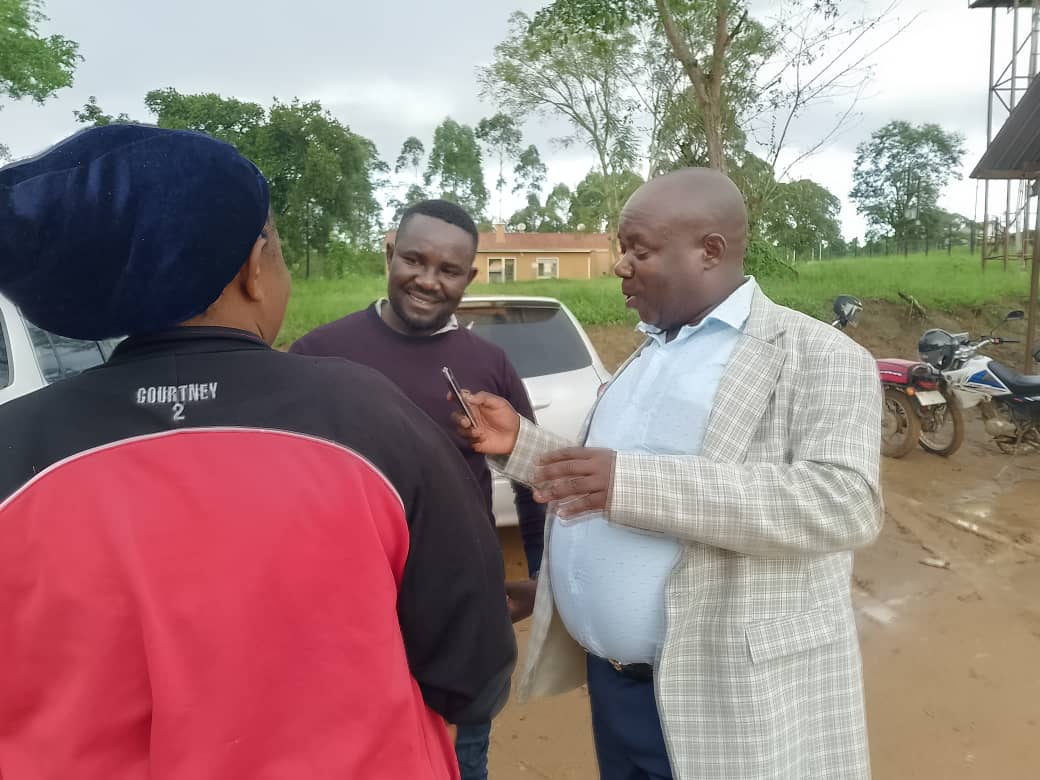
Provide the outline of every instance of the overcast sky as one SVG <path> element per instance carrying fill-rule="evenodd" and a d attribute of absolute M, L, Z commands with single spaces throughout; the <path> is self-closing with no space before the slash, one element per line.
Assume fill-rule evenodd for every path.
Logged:
<path fill-rule="evenodd" d="M 42 107 L 26 102 L 6 104 L 0 114 L 0 137 L 17 157 L 30 155 L 77 129 L 72 112 L 94 94 L 105 111 L 151 120 L 141 102 L 146 91 L 171 85 L 183 92 L 211 91 L 268 105 L 273 97 L 316 99 L 353 130 L 375 141 L 384 159 L 392 164 L 405 137 L 416 135 L 428 145 L 434 128 L 446 115 L 473 125 L 496 108 L 479 99 L 474 68 L 491 60 L 493 46 L 504 37 L 511 10 L 537 11 L 548 0 L 389 0 L 382 2 L 303 0 L 288 3 L 265 0 L 187 0 L 162 4 L 130 0 L 46 0 L 47 32 L 58 32 L 79 42 L 84 61 L 77 70 L 75 85 Z M 898 11 L 903 19 L 922 12 L 911 28 L 876 57 L 876 76 L 861 107 L 862 118 L 827 149 L 799 167 L 795 175 L 819 181 L 843 200 L 842 220 L 847 239 L 864 234 L 864 224 L 848 200 L 855 145 L 892 119 L 937 123 L 965 134 L 967 149 L 963 181 L 951 185 L 941 205 L 970 217 L 976 213 L 976 182 L 966 177 L 985 147 L 986 100 L 989 48 L 989 11 L 968 9 L 968 0 L 903 0 Z M 537 143 L 549 165 L 549 181 L 575 185 L 589 169 L 593 160 L 580 147 L 561 150 L 549 142 L 562 128 L 533 120 L 525 126 L 525 143 Z M 1010 35 L 1011 20 L 1002 16 L 1001 41 Z M 1021 29 L 1028 30 L 1029 18 L 1022 12 Z"/>

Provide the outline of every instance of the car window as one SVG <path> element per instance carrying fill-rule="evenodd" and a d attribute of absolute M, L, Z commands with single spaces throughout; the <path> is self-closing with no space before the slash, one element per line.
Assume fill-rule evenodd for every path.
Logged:
<path fill-rule="evenodd" d="M 0 315 L 0 389 L 7 387 L 11 383 L 10 354 L 10 348 L 8 344 L 6 328 L 2 315 Z"/>
<path fill-rule="evenodd" d="M 27 322 L 30 338 L 40 366 L 41 372 L 48 383 L 76 375 L 105 362 L 106 357 L 99 342 L 73 339 L 53 334 Z"/>
<path fill-rule="evenodd" d="M 97 342 L 102 353 L 104 361 L 108 361 L 115 349 L 123 340 L 123 338 L 113 338 L 111 339 L 107 339 Z"/>
<path fill-rule="evenodd" d="M 558 306 L 543 304 L 519 304 L 507 303 L 464 304 L 457 314 L 461 326 L 471 328 L 474 332 L 504 349 L 522 379 L 581 369 L 592 365 L 592 358 L 572 321 Z"/>

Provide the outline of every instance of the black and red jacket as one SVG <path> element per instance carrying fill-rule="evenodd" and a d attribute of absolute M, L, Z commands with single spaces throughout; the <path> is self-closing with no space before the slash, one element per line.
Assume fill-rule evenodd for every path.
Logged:
<path fill-rule="evenodd" d="M 344 360 L 304 358 L 276 352 L 248 333 L 214 328 L 183 328 L 122 343 L 107 365 L 0 406 L 0 776 L 12 780 L 219 780 L 322 778 L 450 778 L 459 773 L 443 719 L 460 724 L 486 722 L 504 705 L 517 649 L 505 605 L 502 557 L 473 476 L 448 437 L 380 374 Z"/>

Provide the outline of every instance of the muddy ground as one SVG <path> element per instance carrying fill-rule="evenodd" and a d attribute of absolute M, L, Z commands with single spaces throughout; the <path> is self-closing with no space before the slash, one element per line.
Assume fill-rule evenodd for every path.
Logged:
<path fill-rule="evenodd" d="M 917 450 L 902 460 L 884 460 L 886 522 L 878 543 L 857 555 L 854 589 L 863 649 L 872 759 L 876 779 L 1027 780 L 1040 777 L 1040 454 L 1007 456 L 988 443 L 974 412 L 969 412 L 969 431 L 963 448 L 947 461 Z M 512 702 L 494 724 L 490 759 L 492 780 L 596 778 L 586 692 L 578 691 L 564 696 L 536 701 L 522 707 Z M 862 324 L 850 334 L 878 356 L 913 357 L 918 336 L 927 326 L 977 331 L 992 318 L 973 312 L 908 321 L 903 308 L 870 303 Z M 605 363 L 612 368 L 627 355 L 636 339 L 628 328 L 600 328 L 589 331 Z M 522 549 L 515 528 L 500 532 L 511 576 L 523 576 Z M 526 641 L 529 621 L 517 626 L 522 649 Z M 1021 349 L 999 355 L 1018 365 Z M 956 525 L 959 520 L 975 524 L 982 536 Z M 821 393 L 833 378 L 822 378 Z"/>

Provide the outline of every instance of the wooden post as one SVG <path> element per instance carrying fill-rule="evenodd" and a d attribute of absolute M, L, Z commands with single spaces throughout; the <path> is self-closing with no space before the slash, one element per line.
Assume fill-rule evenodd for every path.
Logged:
<path fill-rule="evenodd" d="M 1023 373 L 1028 375 L 1036 372 L 1032 357 L 1032 353 L 1037 333 L 1037 319 L 1038 293 L 1040 286 L 1040 237 L 1040 206 L 1037 210 L 1033 245 L 1030 290 L 1027 312 L 1027 321 Z"/>
<path fill-rule="evenodd" d="M 1010 182 L 1007 182 L 1008 186 L 1007 205 L 1007 209 L 1005 217 L 1003 251 L 1003 269 L 1006 273 L 1010 251 Z"/>

